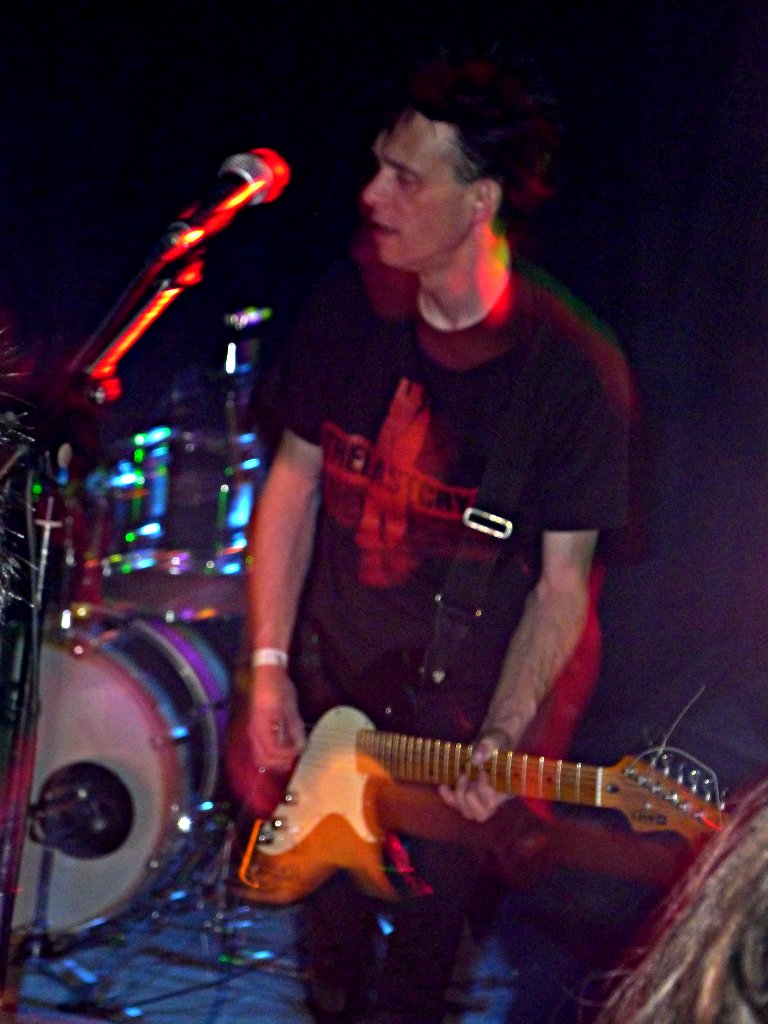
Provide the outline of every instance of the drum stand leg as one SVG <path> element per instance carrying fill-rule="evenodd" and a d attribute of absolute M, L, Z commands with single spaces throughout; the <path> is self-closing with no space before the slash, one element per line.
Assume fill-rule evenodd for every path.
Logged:
<path fill-rule="evenodd" d="M 71 958 L 59 956 L 49 932 L 48 912 L 52 871 L 55 848 L 47 843 L 43 843 L 36 896 L 34 918 L 29 931 L 20 944 L 16 955 L 18 960 L 23 963 L 25 969 L 34 969 L 60 983 L 70 990 L 77 1005 L 88 1001 L 101 981 L 98 977 Z M 69 1009 L 71 1003 L 67 1002 L 62 1008 Z"/>
<path fill-rule="evenodd" d="M 246 947 L 243 940 L 244 934 L 254 926 L 254 913 L 265 914 L 264 908 L 254 910 L 254 904 L 250 903 L 246 906 L 239 900 L 233 898 L 231 882 L 232 860 L 237 841 L 237 823 L 230 818 L 227 824 L 223 843 L 214 868 L 216 873 L 209 888 L 210 910 L 205 926 L 216 942 L 220 962 L 238 965 L 251 964 L 254 968 L 274 966 L 280 958 L 280 953 L 258 942 Z"/>
<path fill-rule="evenodd" d="M 43 840 L 35 902 L 33 921 L 28 932 L 17 948 L 16 959 L 24 970 L 36 970 L 41 974 L 61 984 L 69 992 L 69 997 L 56 1007 L 63 1012 L 82 1013 L 101 1018 L 121 1020 L 122 1009 L 102 1001 L 98 994 L 104 990 L 110 979 L 100 977 L 69 956 L 62 956 L 62 947 L 55 942 L 50 933 L 49 907 L 53 866 L 56 846 Z"/>
<path fill-rule="evenodd" d="M 234 827 L 232 822 L 228 820 L 222 845 L 213 869 L 215 873 L 210 890 L 212 901 L 212 915 L 206 920 L 205 927 L 221 941 L 222 936 L 226 936 L 226 923 L 229 906 L 229 901 L 227 885 L 232 853 L 234 837 Z"/>

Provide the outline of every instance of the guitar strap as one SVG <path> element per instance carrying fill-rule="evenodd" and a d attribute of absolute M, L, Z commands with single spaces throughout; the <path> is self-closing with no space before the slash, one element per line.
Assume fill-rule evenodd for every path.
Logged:
<path fill-rule="evenodd" d="M 519 526 L 511 517 L 517 513 L 519 501 L 535 457 L 543 427 L 543 411 L 537 398 L 548 346 L 544 342 L 550 331 L 551 321 L 547 293 L 531 286 L 528 314 L 532 329 L 527 349 L 522 355 L 522 363 L 513 394 L 500 423 L 492 450 L 481 480 L 475 505 L 464 512 L 463 520 L 466 528 L 446 575 L 441 592 L 437 595 L 432 635 L 419 670 L 422 683 L 438 685 L 444 681 L 462 651 L 472 622 L 482 614 L 485 598 L 494 569 L 506 545 L 516 543 Z M 472 536 L 470 530 L 482 532 L 496 539 L 490 557 L 480 560 L 470 554 Z M 537 304 L 542 313 L 538 328 L 533 327 Z"/>

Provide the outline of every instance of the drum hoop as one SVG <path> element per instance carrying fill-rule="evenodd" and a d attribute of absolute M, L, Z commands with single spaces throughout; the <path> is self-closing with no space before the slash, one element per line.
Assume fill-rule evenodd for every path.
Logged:
<path fill-rule="evenodd" d="M 228 695 L 212 670 L 210 663 L 214 653 L 195 647 L 195 652 L 200 655 L 208 679 L 216 690 L 215 694 L 209 693 L 201 676 L 179 646 L 179 641 L 188 648 L 194 647 L 190 639 L 181 628 L 156 620 L 135 619 L 126 629 L 152 645 L 166 657 L 182 681 L 192 701 L 192 711 L 209 710 L 210 715 L 201 715 L 196 719 L 204 733 L 205 750 L 210 753 L 207 763 L 203 765 L 204 771 L 198 795 L 204 798 L 210 796 L 215 787 L 222 753 L 222 740 L 217 723 L 217 708 L 213 705 L 216 698 L 224 698 Z"/>

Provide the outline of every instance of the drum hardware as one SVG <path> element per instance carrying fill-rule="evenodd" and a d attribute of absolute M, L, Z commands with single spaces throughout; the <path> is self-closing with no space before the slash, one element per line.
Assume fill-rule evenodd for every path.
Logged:
<path fill-rule="evenodd" d="M 200 706 L 190 713 L 178 724 L 174 726 L 169 732 L 151 737 L 150 741 L 155 749 L 168 744 L 175 745 L 188 742 L 195 728 L 199 728 L 207 722 L 209 715 L 213 712 L 218 713 L 228 708 L 228 701 L 220 701 L 213 704 L 209 704 Z"/>

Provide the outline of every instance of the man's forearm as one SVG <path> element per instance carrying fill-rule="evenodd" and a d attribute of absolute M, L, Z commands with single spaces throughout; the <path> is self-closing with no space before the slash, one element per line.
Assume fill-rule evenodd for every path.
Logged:
<path fill-rule="evenodd" d="M 249 582 L 251 641 L 253 647 L 269 647 L 287 650 L 294 627 L 299 599 L 304 585 L 313 548 L 318 501 L 317 483 L 289 463 L 278 459 L 273 466 L 261 495 L 254 518 L 250 550 L 253 558 Z"/>
<path fill-rule="evenodd" d="M 495 730 L 503 733 L 505 742 L 515 745 L 532 721 L 555 681 L 573 653 L 582 635 L 587 618 L 589 599 L 587 583 L 579 580 L 564 589 L 554 588 L 542 580 L 528 597 L 524 613 L 511 640 L 504 660 L 497 687 L 487 712 L 483 731 Z"/>

